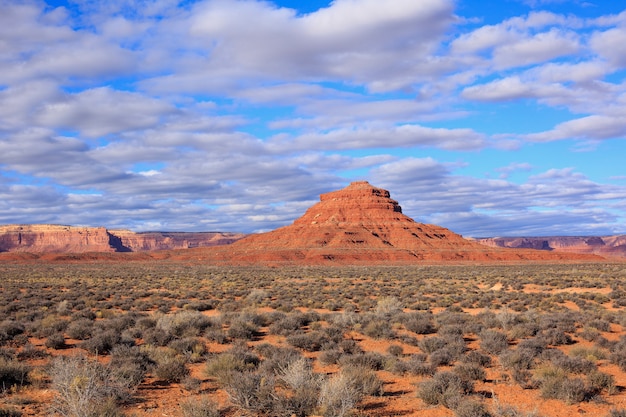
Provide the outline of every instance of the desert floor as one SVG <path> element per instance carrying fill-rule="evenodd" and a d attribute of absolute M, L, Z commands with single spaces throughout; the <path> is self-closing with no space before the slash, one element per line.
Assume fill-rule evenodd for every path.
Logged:
<path fill-rule="evenodd" d="M 626 263 L 389 266 L 385 267 L 219 267 L 182 262 L 120 263 L 83 262 L 65 263 L 0 263 L 0 416 L 58 415 L 77 416 L 197 416 L 281 415 L 435 416 L 626 416 Z"/>

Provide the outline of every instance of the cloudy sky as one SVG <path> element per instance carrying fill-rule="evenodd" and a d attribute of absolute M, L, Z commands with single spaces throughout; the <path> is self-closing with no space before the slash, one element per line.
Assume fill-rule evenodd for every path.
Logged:
<path fill-rule="evenodd" d="M 0 223 L 46 223 L 127 228 L 137 230 L 259 232 L 290 224 L 323 194 L 362 179 L 390 191 L 407 215 L 420 222 L 439 224 L 465 236 L 596 235 L 626 233 L 626 12 L 621 2 L 600 0 L 361 0 L 310 1 L 282 0 L 78 0 L 56 1 L 0 0 Z"/>

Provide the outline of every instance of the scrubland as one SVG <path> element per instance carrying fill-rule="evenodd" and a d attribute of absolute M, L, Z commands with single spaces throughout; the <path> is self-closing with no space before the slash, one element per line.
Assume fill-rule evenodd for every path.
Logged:
<path fill-rule="evenodd" d="M 474 265 L 322 268 L 318 267 L 222 267 L 163 261 L 150 263 L 41 263 L 0 265 L 0 417 L 38 415 L 87 416 L 404 416 L 514 417 L 519 416 L 626 416 L 626 264 Z"/>

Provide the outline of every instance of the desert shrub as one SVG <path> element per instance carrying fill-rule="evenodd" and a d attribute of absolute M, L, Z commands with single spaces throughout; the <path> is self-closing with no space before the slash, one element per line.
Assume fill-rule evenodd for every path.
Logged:
<path fill-rule="evenodd" d="M 333 348 L 335 349 L 326 350 L 322 351 L 318 357 L 319 362 L 323 365 L 330 365 L 338 363 L 338 362 L 341 357 L 343 353 L 339 349 Z"/>
<path fill-rule="evenodd" d="M 418 343 L 418 347 L 425 353 L 429 354 L 435 351 L 443 348 L 447 345 L 447 341 L 443 338 L 438 336 L 431 336 L 433 337 L 428 337 L 421 339 Z"/>
<path fill-rule="evenodd" d="M 73 356 L 71 357 L 59 357 L 53 361 L 50 373 L 52 380 L 52 388 L 57 391 L 52 407 L 54 411 L 63 416 L 84 416 L 117 415 L 116 406 L 112 398 L 113 392 L 107 368 L 95 360 L 89 359 L 83 356 Z"/>
<path fill-rule="evenodd" d="M 341 369 L 341 373 L 345 375 L 349 379 L 356 389 L 362 396 L 379 395 L 383 395 L 384 391 L 384 386 L 382 381 L 378 377 L 373 369 L 366 366 L 346 366 Z"/>
<path fill-rule="evenodd" d="M 295 347 L 302 349 L 306 351 L 311 352 L 319 351 L 323 347 L 330 342 L 330 338 L 325 334 L 319 331 L 311 331 L 313 332 L 302 334 L 296 334 L 288 336 L 286 340 L 289 344 Z"/>
<path fill-rule="evenodd" d="M 610 330 L 610 323 L 608 320 L 602 319 L 593 319 L 586 323 L 589 327 L 596 329 L 603 332 L 609 332 Z"/>
<path fill-rule="evenodd" d="M 618 409 L 612 408 L 609 412 L 607 416 L 608 417 L 626 417 L 626 409 Z M 626 305 L 626 299 L 623 300 L 625 301 L 624 305 Z"/>
<path fill-rule="evenodd" d="M 454 360 L 455 357 L 451 349 L 447 347 L 442 348 L 437 350 L 433 352 L 429 355 L 429 360 L 432 366 L 437 367 L 451 364 Z"/>
<path fill-rule="evenodd" d="M 476 364 L 482 367 L 487 367 L 491 366 L 492 360 L 490 356 L 477 351 L 470 351 L 460 359 L 463 363 Z"/>
<path fill-rule="evenodd" d="M 292 313 L 286 316 L 283 312 L 282 317 L 281 317 L 270 325 L 268 330 L 272 334 L 282 335 L 287 336 L 297 332 L 310 323 L 309 317 L 304 314 L 300 313 Z"/>
<path fill-rule="evenodd" d="M 340 365 L 343 367 L 365 367 L 374 370 L 379 370 L 383 369 L 384 361 L 384 357 L 380 354 L 376 352 L 366 352 L 361 354 L 351 355 L 343 355 L 339 360 Z"/>
<path fill-rule="evenodd" d="M 73 339 L 84 340 L 88 339 L 92 335 L 94 322 L 89 319 L 84 318 L 71 322 L 67 327 L 66 332 L 68 336 Z"/>
<path fill-rule="evenodd" d="M 473 391 L 473 383 L 463 379 L 458 375 L 452 372 L 446 371 L 436 373 L 432 378 L 422 382 L 418 385 L 417 396 L 429 405 L 442 405 L 448 408 L 453 408 L 460 403 L 462 396 L 469 394 Z"/>
<path fill-rule="evenodd" d="M 597 347 L 593 347 L 589 348 L 585 347 L 577 346 L 572 348 L 569 352 L 571 356 L 576 357 L 583 358 L 592 361 L 596 361 L 606 359 L 608 355 L 606 351 Z"/>
<path fill-rule="evenodd" d="M 14 386 L 21 386 L 29 384 L 29 367 L 25 364 L 15 359 L 9 359 L 3 356 L 0 356 L 0 392 L 7 390 Z"/>
<path fill-rule="evenodd" d="M 405 328 L 410 331 L 419 334 L 428 334 L 435 333 L 436 329 L 433 322 L 432 314 L 426 313 L 412 313 L 405 315 L 402 322 L 403 322 Z"/>
<path fill-rule="evenodd" d="M 22 323 L 12 320 L 5 320 L 0 323 L 0 333 L 6 334 L 10 339 L 20 334 L 24 333 L 26 327 Z"/>
<path fill-rule="evenodd" d="M 435 374 L 436 368 L 432 365 L 424 360 L 427 359 L 419 354 L 412 354 L 406 362 L 406 367 L 407 372 L 413 375 L 422 376 L 431 376 Z"/>
<path fill-rule="evenodd" d="M 368 322 L 363 329 L 363 334 L 369 337 L 376 339 L 389 339 L 395 337 L 395 333 L 389 320 L 375 318 Z"/>
<path fill-rule="evenodd" d="M 12 407 L 8 407 L 0 406 L 0 417 L 20 417 L 22 416 L 22 412 L 17 409 Z"/>
<path fill-rule="evenodd" d="M 232 350 L 215 356 L 207 361 L 204 371 L 207 376 L 216 378 L 221 385 L 225 384 L 229 379 L 233 373 L 238 372 L 251 371 L 257 368 L 260 362 L 258 357 L 249 353 L 244 354 Z"/>
<path fill-rule="evenodd" d="M 17 356 L 19 360 L 38 359 L 47 357 L 48 353 L 43 349 L 36 346 L 31 343 L 26 343 L 19 352 Z"/>
<path fill-rule="evenodd" d="M 204 311 L 213 310 L 215 307 L 216 303 L 212 300 L 203 300 L 201 301 L 192 301 L 188 303 L 186 303 L 183 307 L 184 310 Z"/>
<path fill-rule="evenodd" d="M 461 399 L 458 404 L 454 408 L 454 413 L 455 417 L 492 417 L 491 412 L 490 414 L 485 405 L 477 400 L 473 399 Z"/>
<path fill-rule="evenodd" d="M 587 374 L 587 385 L 589 390 L 591 394 L 598 394 L 602 392 L 606 392 L 607 394 L 612 395 L 617 392 L 617 387 L 615 382 L 615 378 L 611 375 L 596 370 Z"/>
<path fill-rule="evenodd" d="M 119 387 L 118 392 L 118 398 L 122 400 L 127 400 L 135 391 L 138 386 L 143 380 L 147 372 L 154 367 L 155 363 L 149 356 L 147 352 L 136 346 L 116 345 L 111 352 L 111 358 L 109 365 L 111 377 L 115 385 Z"/>
<path fill-rule="evenodd" d="M 598 330 L 590 328 L 585 327 L 579 334 L 579 336 L 585 340 L 590 341 L 597 341 L 600 336 L 601 338 L 601 334 Z"/>
<path fill-rule="evenodd" d="M 552 399 L 559 399 L 569 404 L 573 404 L 585 400 L 587 394 L 587 390 L 584 381 L 579 378 L 570 378 L 566 376 L 552 376 L 541 381 L 540 386 L 541 394 L 543 398 Z"/>
<path fill-rule="evenodd" d="M 561 353 L 560 351 L 556 351 L 562 354 L 551 359 L 553 365 L 562 369 L 569 373 L 580 374 L 587 374 L 597 369 L 596 364 L 587 359 L 579 357 L 571 357 L 567 355 Z"/>
<path fill-rule="evenodd" d="M 288 347 L 275 346 L 268 343 L 255 346 L 255 351 L 266 359 L 260 363 L 260 367 L 263 371 L 276 374 L 275 373 L 279 370 L 283 369 L 302 357 L 301 353 L 296 349 Z M 257 358 L 258 361 L 258 357 L 252 356 Z"/>
<path fill-rule="evenodd" d="M 166 382 L 179 382 L 189 374 L 189 370 L 187 369 L 185 357 L 179 354 L 171 348 L 155 348 L 150 353 L 150 359 L 155 362 L 154 370 L 153 371 L 156 378 Z"/>
<path fill-rule="evenodd" d="M 255 324 L 254 322 L 241 319 L 238 319 L 231 322 L 227 332 L 227 334 L 230 338 L 237 339 L 249 340 L 253 340 L 259 330 L 259 325 Z"/>
<path fill-rule="evenodd" d="M 168 344 L 168 347 L 172 349 L 186 358 L 188 362 L 196 363 L 201 361 L 205 356 L 209 352 L 205 344 L 201 339 L 194 337 L 186 337 L 186 338 L 174 340 Z"/>
<path fill-rule="evenodd" d="M 519 346 L 517 350 L 511 351 L 507 351 L 499 356 L 499 360 L 501 364 L 505 369 L 510 370 L 525 370 L 532 369 L 536 362 L 537 355 L 536 351 L 529 349 L 519 348 Z"/>
<path fill-rule="evenodd" d="M 492 329 L 488 329 L 480 332 L 480 348 L 484 351 L 492 355 L 498 355 L 508 348 L 508 340 L 506 334 Z"/>
<path fill-rule="evenodd" d="M 64 333 L 55 333 L 49 336 L 48 336 L 45 342 L 45 346 L 52 349 L 62 349 L 66 347 L 65 338 L 63 334 Z"/>
<path fill-rule="evenodd" d="M 393 344 L 387 348 L 387 353 L 388 353 L 393 356 L 399 357 L 403 355 L 404 350 L 401 345 Z"/>
<path fill-rule="evenodd" d="M 220 417 L 221 414 L 216 403 L 206 396 L 202 396 L 201 398 L 191 398 L 181 401 L 180 406 L 180 412 L 182 417 Z"/>
<path fill-rule="evenodd" d="M 477 364 L 469 363 L 459 363 L 451 370 L 465 380 L 476 381 L 485 381 L 486 377 L 486 373 L 483 367 Z"/>
<path fill-rule="evenodd" d="M 324 417 L 341 417 L 348 416 L 362 398 L 361 394 L 352 383 L 347 376 L 339 372 L 323 382 L 321 386 L 318 404 L 321 412 Z"/>
<path fill-rule="evenodd" d="M 224 388 L 227 393 L 232 404 L 239 409 L 258 415 L 264 415 L 274 410 L 276 406 L 275 383 L 275 379 L 270 376 L 260 374 L 256 372 L 233 372 L 224 385 Z"/>
<path fill-rule="evenodd" d="M 516 408 L 510 405 L 505 405 L 501 404 L 497 401 L 495 401 L 495 405 L 492 413 L 493 417 L 540 417 L 536 412 L 523 412 Z"/>
<path fill-rule="evenodd" d="M 541 339 L 545 340 L 548 345 L 556 346 L 563 345 L 572 344 L 573 342 L 572 338 L 566 333 L 560 329 L 548 329 L 541 332 L 539 336 Z"/>
<path fill-rule="evenodd" d="M 364 353 L 362 349 L 356 341 L 352 339 L 344 339 L 339 342 L 338 345 L 342 352 L 346 354 L 357 354 Z"/>
<path fill-rule="evenodd" d="M 212 322 L 210 318 L 198 311 L 190 310 L 183 310 L 172 314 L 165 314 L 160 316 L 156 322 L 156 329 L 164 333 L 172 336 L 172 338 L 191 337 L 197 336 L 203 332 L 208 328 L 212 326 Z"/>
<path fill-rule="evenodd" d="M 204 335 L 209 341 L 213 341 L 220 344 L 224 344 L 228 342 L 228 338 L 226 333 L 224 330 L 220 329 L 214 329 L 210 328 L 212 329 L 207 329 L 207 330 Z"/>
<path fill-rule="evenodd" d="M 80 347 L 84 349 L 93 354 L 108 354 L 113 347 L 121 341 L 121 335 L 113 330 L 106 330 L 101 332 L 93 334 L 92 337 L 80 343 Z"/>
<path fill-rule="evenodd" d="M 395 297 L 383 297 L 378 300 L 376 306 L 375 310 L 375 314 L 389 318 L 402 312 L 402 303 Z"/>
<path fill-rule="evenodd" d="M 288 395 L 279 396 L 279 403 L 285 415 L 294 415 L 298 417 L 304 417 L 312 414 L 317 405 L 323 377 L 320 375 L 313 373 L 311 365 L 308 359 L 301 357 L 289 363 L 286 367 L 278 370 L 278 378 L 282 384 L 292 392 Z"/>
<path fill-rule="evenodd" d="M 68 320 L 54 315 L 48 315 L 39 320 L 34 322 L 32 330 L 33 334 L 38 337 L 46 337 L 54 333 L 59 332 L 63 332 L 68 326 Z"/>
<path fill-rule="evenodd" d="M 546 340 L 540 337 L 532 337 L 534 338 L 525 339 L 519 342 L 517 348 L 519 350 L 526 350 L 531 351 L 535 355 L 539 355 L 547 348 L 548 344 Z"/>

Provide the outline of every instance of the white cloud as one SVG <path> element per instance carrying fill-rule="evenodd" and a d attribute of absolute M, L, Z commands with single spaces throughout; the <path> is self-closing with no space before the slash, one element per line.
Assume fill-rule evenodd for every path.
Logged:
<path fill-rule="evenodd" d="M 558 124 L 553 130 L 532 134 L 526 135 L 526 139 L 538 142 L 545 142 L 564 139 L 583 139 L 600 140 L 626 137 L 626 117 L 618 116 L 612 116 L 592 115 Z"/>
<path fill-rule="evenodd" d="M 45 104 L 36 119 L 41 125 L 45 126 L 68 129 L 74 128 L 79 130 L 84 136 L 92 138 L 120 132 L 153 127 L 162 122 L 161 118 L 176 111 L 171 104 L 134 93 L 114 90 L 110 88 L 103 87 L 84 91 L 76 94 L 66 94 L 63 99 Z"/>
<path fill-rule="evenodd" d="M 576 53 L 580 48 L 579 42 L 576 35 L 570 32 L 565 32 L 553 29 L 548 32 L 539 33 L 529 38 L 521 39 L 514 43 L 498 46 L 493 53 L 494 64 L 497 69 L 503 69 L 534 64 Z"/>

